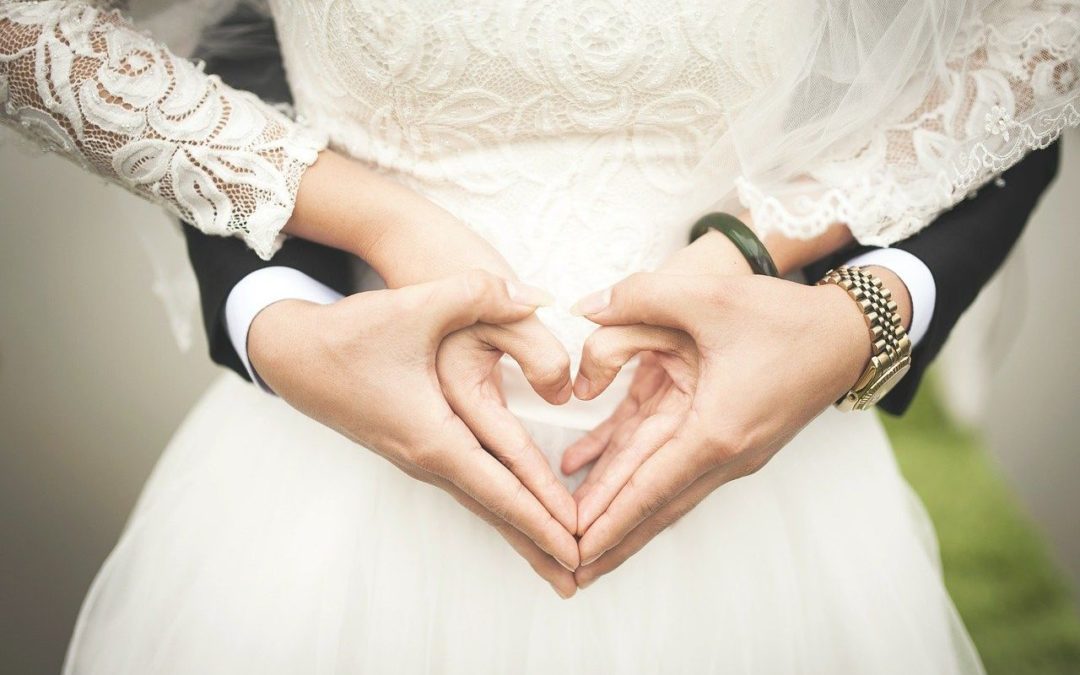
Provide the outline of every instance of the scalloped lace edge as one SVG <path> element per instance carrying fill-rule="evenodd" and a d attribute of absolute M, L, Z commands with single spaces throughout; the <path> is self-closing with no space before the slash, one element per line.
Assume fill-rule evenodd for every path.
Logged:
<path fill-rule="evenodd" d="M 791 208 L 744 176 L 735 179 L 739 200 L 750 212 L 755 228 L 762 237 L 776 232 L 791 238 L 806 239 L 818 236 L 837 223 L 846 224 L 858 242 L 864 245 L 887 246 L 911 236 L 927 225 L 938 215 L 971 195 L 980 187 L 1021 160 L 1030 151 L 1045 148 L 1057 140 L 1065 129 L 1080 126 L 1080 94 L 1055 105 L 1053 109 L 1033 112 L 1023 122 L 1007 117 L 989 136 L 996 141 L 1014 139 L 1005 153 L 991 149 L 984 138 L 939 171 L 912 181 L 902 181 L 887 167 L 839 186 L 826 189 L 815 197 L 801 195 L 795 198 Z M 1072 29 L 1067 38 L 1056 41 L 1046 23 L 1034 26 L 1018 39 L 1009 39 L 995 26 L 987 26 L 963 46 L 964 55 L 975 49 L 1006 44 L 1021 51 L 1036 44 L 1060 60 L 1074 59 L 1080 48 L 1080 23 L 1061 17 Z M 1040 129 L 1036 129 L 1030 120 L 1038 120 Z"/>

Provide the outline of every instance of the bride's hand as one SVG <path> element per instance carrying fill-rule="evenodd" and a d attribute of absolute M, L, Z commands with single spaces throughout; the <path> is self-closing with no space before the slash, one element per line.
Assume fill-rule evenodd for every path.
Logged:
<path fill-rule="evenodd" d="M 570 596 L 576 587 L 571 571 L 579 562 L 572 522 L 562 524 L 551 515 L 566 509 L 524 447 L 509 450 L 514 473 L 487 452 L 466 424 L 450 407 L 440 388 L 436 370 L 436 353 L 446 336 L 479 324 L 526 324 L 544 294 L 518 283 L 509 285 L 491 273 L 472 272 L 400 289 L 359 293 L 326 307 L 298 301 L 281 301 L 262 311 L 252 324 L 248 346 L 253 365 L 271 388 L 294 407 L 385 457 L 411 476 L 442 487 L 469 508 L 497 526 L 500 532 L 561 595 Z M 497 346 L 530 363 L 526 347 L 495 340 Z"/>
<path fill-rule="evenodd" d="M 608 438 L 600 434 L 571 454 L 571 465 L 587 462 L 592 454 L 603 453 L 579 498 L 580 554 L 584 565 L 575 573 L 580 585 L 586 585 L 618 566 L 717 487 L 759 469 L 804 426 L 852 386 L 870 356 L 870 342 L 862 314 L 843 290 L 832 286 L 814 287 L 761 276 L 690 273 L 635 274 L 606 291 L 584 299 L 579 305 L 585 315 L 601 325 L 585 348 L 580 375 L 583 398 L 593 398 L 607 387 L 621 366 L 641 350 L 667 355 L 658 359 L 664 373 L 637 406 L 664 411 L 659 422 L 643 415 L 627 415 L 628 432 L 614 425 Z M 656 367 L 647 361 L 645 377 L 656 377 Z"/>

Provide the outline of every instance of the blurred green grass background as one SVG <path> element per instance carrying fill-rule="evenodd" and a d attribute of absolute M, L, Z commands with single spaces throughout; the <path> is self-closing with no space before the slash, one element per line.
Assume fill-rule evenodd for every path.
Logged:
<path fill-rule="evenodd" d="M 924 503 L 937 531 L 946 584 L 990 675 L 1080 674 L 1080 621 L 1072 590 L 1054 563 L 1047 546 L 1032 521 L 1025 514 L 975 432 L 955 424 L 945 413 L 932 386 L 925 386 L 909 412 L 899 419 L 882 415 L 902 471 Z"/>

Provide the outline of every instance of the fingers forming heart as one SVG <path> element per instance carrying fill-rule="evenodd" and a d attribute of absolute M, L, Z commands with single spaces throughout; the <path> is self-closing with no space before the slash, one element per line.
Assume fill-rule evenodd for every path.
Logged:
<path fill-rule="evenodd" d="M 698 377 L 699 357 L 692 338 L 681 330 L 642 325 L 600 327 L 586 343 L 573 391 L 580 399 L 593 399 L 607 389 L 621 368 L 635 356 L 643 355 L 628 396 L 608 419 L 568 448 L 562 459 L 562 472 L 570 474 L 593 462 L 584 482 L 572 496 L 559 482 L 543 454 L 519 420 L 507 409 L 498 380 L 498 361 L 504 353 L 515 359 L 537 393 L 553 404 L 563 403 L 572 394 L 568 360 L 562 347 L 534 316 L 513 324 L 472 326 L 446 337 L 439 349 L 437 375 L 449 404 L 485 449 L 508 469 L 566 531 L 581 538 L 573 554 L 560 545 L 540 547 L 570 571 L 577 569 L 578 581 L 593 579 L 644 545 L 643 536 L 677 508 L 650 499 L 656 481 L 669 491 L 693 483 L 697 476 L 681 476 L 679 486 L 667 485 L 675 452 L 669 448 L 689 415 Z M 532 549 L 513 537 L 506 538 L 549 582 L 552 575 Z M 659 474 L 650 478 L 649 463 L 667 449 Z M 555 588 L 565 596 L 565 580 L 560 578 Z"/>
<path fill-rule="evenodd" d="M 594 332 L 585 345 L 578 380 L 585 379 L 589 384 L 588 399 L 597 396 L 610 384 L 619 370 L 635 355 L 644 352 L 627 397 L 612 416 L 598 427 L 595 433 L 567 450 L 572 466 L 585 457 L 595 458 L 595 464 L 574 496 L 578 503 L 578 534 L 584 536 L 597 519 L 603 514 L 641 465 L 673 436 L 689 412 L 696 380 L 697 356 L 692 340 L 683 332 L 672 329 L 636 325 L 603 327 Z M 583 391 L 575 382 L 575 392 Z"/>
<path fill-rule="evenodd" d="M 577 506 L 571 495 L 552 470 L 546 457 L 521 423 L 507 408 L 498 383 L 498 361 L 505 352 L 515 359 L 538 394 L 553 404 L 563 404 L 571 395 L 569 359 L 561 345 L 534 315 L 522 321 L 501 325 L 479 324 L 457 332 L 444 339 L 437 357 L 438 377 L 447 400 L 453 410 L 472 431 L 485 449 L 506 466 L 541 503 L 555 520 L 571 535 L 576 532 Z M 561 555 L 558 560 L 571 571 L 579 562 L 575 550 L 573 555 Z"/>

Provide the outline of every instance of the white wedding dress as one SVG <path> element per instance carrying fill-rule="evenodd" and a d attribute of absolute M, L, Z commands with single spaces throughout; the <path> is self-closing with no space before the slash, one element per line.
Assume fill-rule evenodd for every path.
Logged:
<path fill-rule="evenodd" d="M 811 3 L 750 1 L 381 2 L 376 0 L 273 0 L 272 6 L 301 124 L 205 76 L 111 15 L 68 2 L 5 3 L 0 15 L 0 101 L 5 119 L 39 140 L 215 233 L 243 235 L 263 257 L 273 253 L 302 173 L 325 141 L 402 181 L 454 213 L 494 244 L 524 280 L 554 292 L 560 303 L 540 315 L 575 355 L 592 325 L 565 312 L 570 301 L 655 264 L 684 244 L 689 223 L 708 209 L 741 198 L 761 226 L 805 235 L 842 219 L 865 241 L 895 241 L 1076 120 L 1076 3 L 993 3 L 999 20 L 970 30 L 955 46 L 956 82 L 856 137 L 852 151 L 798 170 L 790 195 L 733 168 L 722 148 L 739 152 L 734 126 L 786 73 L 785 53 L 803 40 Z M 80 674 L 219 673 L 974 673 L 982 668 L 944 588 L 931 525 L 901 475 L 876 416 L 826 411 L 758 473 L 721 488 L 627 563 L 569 601 L 561 600 L 491 529 L 448 497 L 229 374 L 221 378 L 195 407 L 164 453 L 119 542 L 86 597 L 68 655 L 67 672 Z M 625 391 L 625 376 L 597 403 L 548 407 L 507 367 L 507 400 L 557 467 L 562 449 L 605 416 Z"/>

